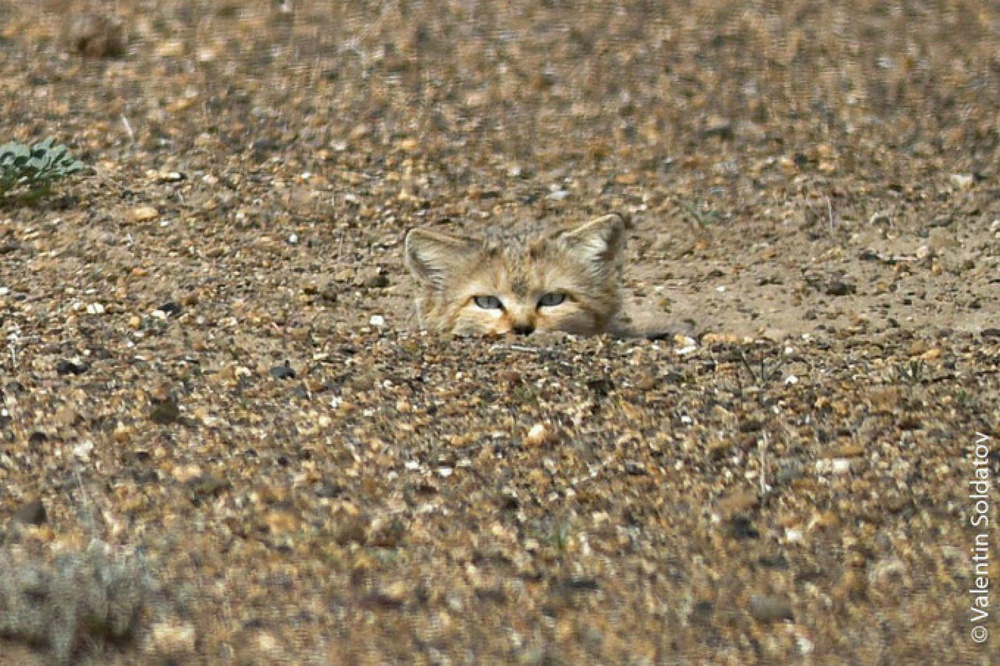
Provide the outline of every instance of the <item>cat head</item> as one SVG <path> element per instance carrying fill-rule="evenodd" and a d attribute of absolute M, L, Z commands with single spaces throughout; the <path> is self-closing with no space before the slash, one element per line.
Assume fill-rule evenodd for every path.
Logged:
<path fill-rule="evenodd" d="M 537 330 L 556 330 L 585 335 L 597 334 L 605 331 L 621 306 L 621 279 L 627 220 L 620 214 L 609 214 L 580 225 L 522 239 L 506 236 L 466 237 L 420 228 L 409 230 L 405 240 L 405 263 L 421 285 L 418 310 L 422 326 L 431 330 L 459 334 L 529 334 Z"/>

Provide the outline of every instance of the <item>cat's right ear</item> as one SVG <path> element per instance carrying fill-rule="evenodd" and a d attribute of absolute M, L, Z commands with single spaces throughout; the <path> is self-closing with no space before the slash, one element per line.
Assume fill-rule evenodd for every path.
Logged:
<path fill-rule="evenodd" d="M 406 233 L 404 245 L 404 263 L 416 278 L 435 287 L 440 288 L 447 277 L 456 271 L 464 262 L 477 245 L 473 239 L 453 236 L 424 228 L 413 228 Z"/>

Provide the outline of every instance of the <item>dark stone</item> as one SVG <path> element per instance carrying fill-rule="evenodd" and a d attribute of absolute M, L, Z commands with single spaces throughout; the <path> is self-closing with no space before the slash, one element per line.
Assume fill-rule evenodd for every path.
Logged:
<path fill-rule="evenodd" d="M 334 481 L 325 480 L 316 492 L 317 496 L 323 498 L 334 498 L 343 495 L 347 489 L 344 486 Z"/>
<path fill-rule="evenodd" d="M 759 532 L 748 517 L 741 515 L 737 515 L 730 520 L 727 526 L 727 535 L 732 538 L 737 540 L 756 539 L 760 536 Z"/>
<path fill-rule="evenodd" d="M 231 486 L 231 484 L 227 479 L 215 476 L 211 474 L 205 474 L 190 480 L 186 484 L 195 497 L 203 498 L 217 495 Z"/>
<path fill-rule="evenodd" d="M 294 370 L 290 366 L 287 360 L 284 364 L 272 367 L 268 372 L 276 379 L 294 379 L 296 375 Z"/>
<path fill-rule="evenodd" d="M 599 398 L 605 398 L 615 387 L 614 382 L 608 378 L 599 378 L 597 379 L 589 380 L 587 383 L 588 388 Z"/>
<path fill-rule="evenodd" d="M 364 280 L 364 286 L 368 288 L 384 288 L 390 286 L 390 281 L 387 275 L 381 274 L 376 274 L 370 276 Z"/>
<path fill-rule="evenodd" d="M 755 595 L 750 598 L 749 608 L 750 614 L 756 621 L 767 623 L 786 620 L 793 620 L 794 616 L 791 605 L 788 601 L 773 596 L 765 595 Z"/>
<path fill-rule="evenodd" d="M 174 316 L 178 315 L 181 311 L 181 306 L 175 302 L 171 301 L 160 306 L 158 309 L 166 314 L 170 316 Z"/>
<path fill-rule="evenodd" d="M 12 517 L 13 522 L 29 525 L 40 525 L 46 522 L 47 518 L 47 513 L 41 499 L 35 499 L 23 505 L 15 511 Z"/>
<path fill-rule="evenodd" d="M 838 280 L 833 280 L 826 285 L 826 294 L 833 296 L 842 296 L 856 293 L 856 286 L 852 284 Z"/>
<path fill-rule="evenodd" d="M 180 416 L 180 411 L 176 401 L 168 399 L 155 404 L 149 415 L 150 420 L 157 424 L 164 425 L 172 424 L 178 420 Z"/>
<path fill-rule="evenodd" d="M 56 366 L 56 370 L 59 375 L 64 376 L 69 374 L 76 375 L 80 375 L 88 371 L 90 366 L 85 363 L 72 361 L 63 359 L 57 362 Z"/>
<path fill-rule="evenodd" d="M 781 553 L 779 553 L 762 555 L 758 560 L 761 565 L 766 568 L 776 570 L 785 570 L 789 568 L 789 563 L 786 557 Z"/>
<path fill-rule="evenodd" d="M 633 476 L 643 476 L 649 474 L 645 467 L 640 464 L 633 461 L 629 461 L 625 463 L 625 470 L 628 475 Z"/>
<path fill-rule="evenodd" d="M 475 592 L 475 597 L 481 601 L 502 604 L 507 601 L 507 596 L 502 588 L 477 588 Z"/>
<path fill-rule="evenodd" d="M 590 592 L 599 590 L 599 583 L 595 578 L 579 576 L 576 576 L 557 581 L 553 586 L 553 590 L 557 592 Z"/>

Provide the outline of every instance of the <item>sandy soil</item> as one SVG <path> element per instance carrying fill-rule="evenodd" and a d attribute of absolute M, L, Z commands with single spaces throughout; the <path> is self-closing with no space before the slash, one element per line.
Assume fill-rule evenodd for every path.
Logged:
<path fill-rule="evenodd" d="M 976 575 L 1000 570 L 994 525 L 973 525 L 978 515 L 996 519 L 994 477 L 1000 470 L 1000 8 L 988 2 L 625 3 L 599 10 L 570 2 L 378 2 L 148 0 L 130 3 L 0 3 L 0 143 L 56 137 L 94 169 L 31 205 L 13 193 L 0 202 L 0 327 L 3 337 L 0 431 L 0 557 L 16 584 L 0 590 L 0 663 L 345 664 L 996 663 L 1000 642 L 974 614 Z M 469 231 L 527 220 L 558 224 L 612 210 L 630 213 L 629 315 L 642 330 L 676 333 L 660 340 L 549 336 L 512 340 L 448 340 L 417 332 L 400 251 L 404 229 L 424 224 Z M 145 575 L 122 583 L 144 599 L 122 635 L 93 620 L 122 596 L 98 603 L 78 590 L 111 587 L 98 573 L 60 588 L 55 571 L 96 548 Z M 18 602 L 52 613 L 34 634 L 10 614 Z M 977 468 L 989 478 L 983 505 L 968 496 Z M 86 622 L 59 610 L 69 604 L 97 609 Z"/>

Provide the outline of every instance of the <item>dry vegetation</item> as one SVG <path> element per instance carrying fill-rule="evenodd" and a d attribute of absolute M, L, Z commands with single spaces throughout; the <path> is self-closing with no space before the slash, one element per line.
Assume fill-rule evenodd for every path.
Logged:
<path fill-rule="evenodd" d="M 1000 472 L 1000 9 L 989 1 L 672 3 L 208 1 L 66 2 L 0 3 L 0 143 L 56 137 L 95 173 L 57 184 L 39 201 L 0 199 L 0 570 L 0 663 L 358 663 L 918 663 L 991 663 L 1000 659 L 1000 640 L 970 640 L 971 453 L 978 432 L 990 438 L 990 472 Z M 418 223 L 471 230 L 528 220 L 557 223 L 612 210 L 633 216 L 628 306 L 637 324 L 679 332 L 676 339 L 441 340 L 412 331 L 411 287 L 400 262 L 402 232 Z"/>

